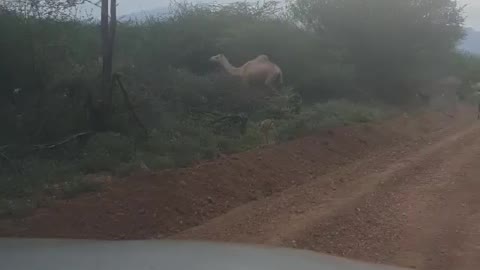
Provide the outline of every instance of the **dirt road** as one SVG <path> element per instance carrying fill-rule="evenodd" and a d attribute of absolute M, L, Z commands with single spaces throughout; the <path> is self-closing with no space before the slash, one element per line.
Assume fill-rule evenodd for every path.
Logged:
<path fill-rule="evenodd" d="M 309 249 L 350 258 L 427 270 L 480 269 L 480 125 L 468 110 L 455 117 L 433 114 L 413 118 L 406 117 L 375 125 L 341 128 L 286 144 L 239 154 L 218 160 L 200 164 L 192 168 L 134 177 L 114 183 L 102 192 L 63 202 L 23 219 L 0 220 L 0 236 L 130 239 L 158 238 L 193 239 L 265 244 Z"/>
<path fill-rule="evenodd" d="M 480 269 L 480 125 L 473 124 L 450 132 L 437 141 L 425 141 L 424 145 L 404 146 L 389 150 L 366 160 L 362 160 L 335 172 L 321 176 L 316 181 L 286 190 L 271 197 L 244 205 L 210 221 L 174 236 L 181 239 L 201 239 L 269 244 L 309 249 L 347 257 L 420 269 Z"/>

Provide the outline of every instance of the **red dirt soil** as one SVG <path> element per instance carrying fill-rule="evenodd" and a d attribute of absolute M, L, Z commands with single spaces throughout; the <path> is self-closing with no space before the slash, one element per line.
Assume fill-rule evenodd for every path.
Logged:
<path fill-rule="evenodd" d="M 480 269 L 480 165 L 480 126 L 472 109 L 462 107 L 455 115 L 427 112 L 403 116 L 377 123 L 337 128 L 287 143 L 262 148 L 202 163 L 192 168 L 164 171 L 147 175 L 139 175 L 109 183 L 102 192 L 84 195 L 76 199 L 56 202 L 52 207 L 39 210 L 29 218 L 0 220 L 0 236 L 89 238 L 104 239 L 141 239 L 164 238 L 209 240 L 264 244 L 308 249 L 356 259 L 422 269 Z"/>
<path fill-rule="evenodd" d="M 294 186 L 305 184 L 319 176 L 338 169 L 355 161 L 397 144 L 422 140 L 423 136 L 429 136 L 448 127 L 453 118 L 441 113 L 424 113 L 411 117 L 406 115 L 380 123 L 368 124 L 331 129 L 312 136 L 303 138 L 287 143 L 254 150 L 202 163 L 192 168 L 163 171 L 147 175 L 138 175 L 109 184 L 103 191 L 95 194 L 89 194 L 70 200 L 60 201 L 48 208 L 38 210 L 29 218 L 0 221 L 0 236 L 45 237 L 112 239 L 138 239 L 161 238 L 201 224 L 230 210 L 243 204 L 270 196 Z"/>

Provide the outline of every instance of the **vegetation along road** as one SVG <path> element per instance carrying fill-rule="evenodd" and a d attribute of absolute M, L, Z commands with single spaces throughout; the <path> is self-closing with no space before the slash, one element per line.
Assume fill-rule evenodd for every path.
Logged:
<path fill-rule="evenodd" d="M 461 50 L 469 20 L 464 12 L 471 9 L 455 0 L 367 1 L 292 0 L 228 3 L 173 3 L 164 16 L 120 16 L 129 0 L 60 0 L 54 1 L 20 0 L 0 2 L 0 237 L 84 238 L 95 239 L 192 239 L 252 243 L 302 248 L 356 259 L 422 269 L 480 269 L 480 121 L 476 120 L 480 81 L 480 56 Z"/>

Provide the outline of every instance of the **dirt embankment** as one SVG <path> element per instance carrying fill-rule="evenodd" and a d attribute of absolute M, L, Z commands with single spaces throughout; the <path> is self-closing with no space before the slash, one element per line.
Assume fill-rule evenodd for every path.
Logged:
<path fill-rule="evenodd" d="M 99 193 L 86 195 L 76 199 L 59 202 L 49 208 L 39 210 L 30 218 L 0 221 L 0 236 L 52 237 L 115 239 L 132 239 L 159 238 L 172 235 L 202 224 L 235 208 L 250 202 L 262 200 L 293 187 L 301 186 L 318 180 L 319 176 L 341 170 L 346 166 L 375 156 L 391 146 L 421 144 L 430 138 L 440 137 L 451 129 L 464 125 L 464 121 L 439 113 L 424 113 L 413 116 L 404 116 L 384 122 L 332 129 L 284 144 L 254 150 L 199 164 L 193 168 L 165 171 L 147 175 L 139 175 L 115 182 Z M 323 183 L 328 186 L 333 185 L 327 178 Z"/>
<path fill-rule="evenodd" d="M 309 249 L 339 256 L 421 269 L 480 269 L 480 198 L 478 194 L 480 190 L 480 122 L 465 124 L 446 129 L 432 136 L 424 137 L 424 142 L 402 143 L 358 160 L 339 169 L 317 177 L 314 181 L 290 188 L 267 198 L 240 206 L 199 226 L 184 231 L 172 237 L 178 239 L 195 239 L 265 244 Z"/>

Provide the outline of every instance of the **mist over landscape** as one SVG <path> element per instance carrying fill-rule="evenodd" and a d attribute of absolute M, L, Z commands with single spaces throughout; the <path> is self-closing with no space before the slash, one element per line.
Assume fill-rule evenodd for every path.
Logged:
<path fill-rule="evenodd" d="M 480 4 L 471 0 L 303 0 L 244 2 L 196 3 L 147 0 L 0 0 L 0 237 L 24 237 L 122 240 L 129 239 L 198 239 L 267 244 L 311 250 L 349 258 L 427 270 L 479 269 L 480 179 Z"/>
<path fill-rule="evenodd" d="M 464 40 L 459 43 L 458 48 L 465 51 L 476 54 L 480 54 L 480 16 L 476 16 L 477 12 L 480 8 L 477 8 L 478 4 L 474 3 L 473 7 L 469 1 L 464 0 L 459 2 L 468 3 L 466 12 L 467 14 L 467 22 L 465 28 L 465 32 L 466 34 Z M 139 11 L 131 12 L 126 11 L 126 14 L 120 16 L 120 20 L 125 21 L 135 21 L 139 22 L 143 21 L 148 18 L 167 18 L 171 13 L 171 9 L 168 4 L 164 4 L 166 5 L 156 6 L 152 8 L 144 9 Z M 234 2 L 233 1 L 222 1 L 225 3 Z M 209 3 L 204 1 L 202 2 Z"/>

